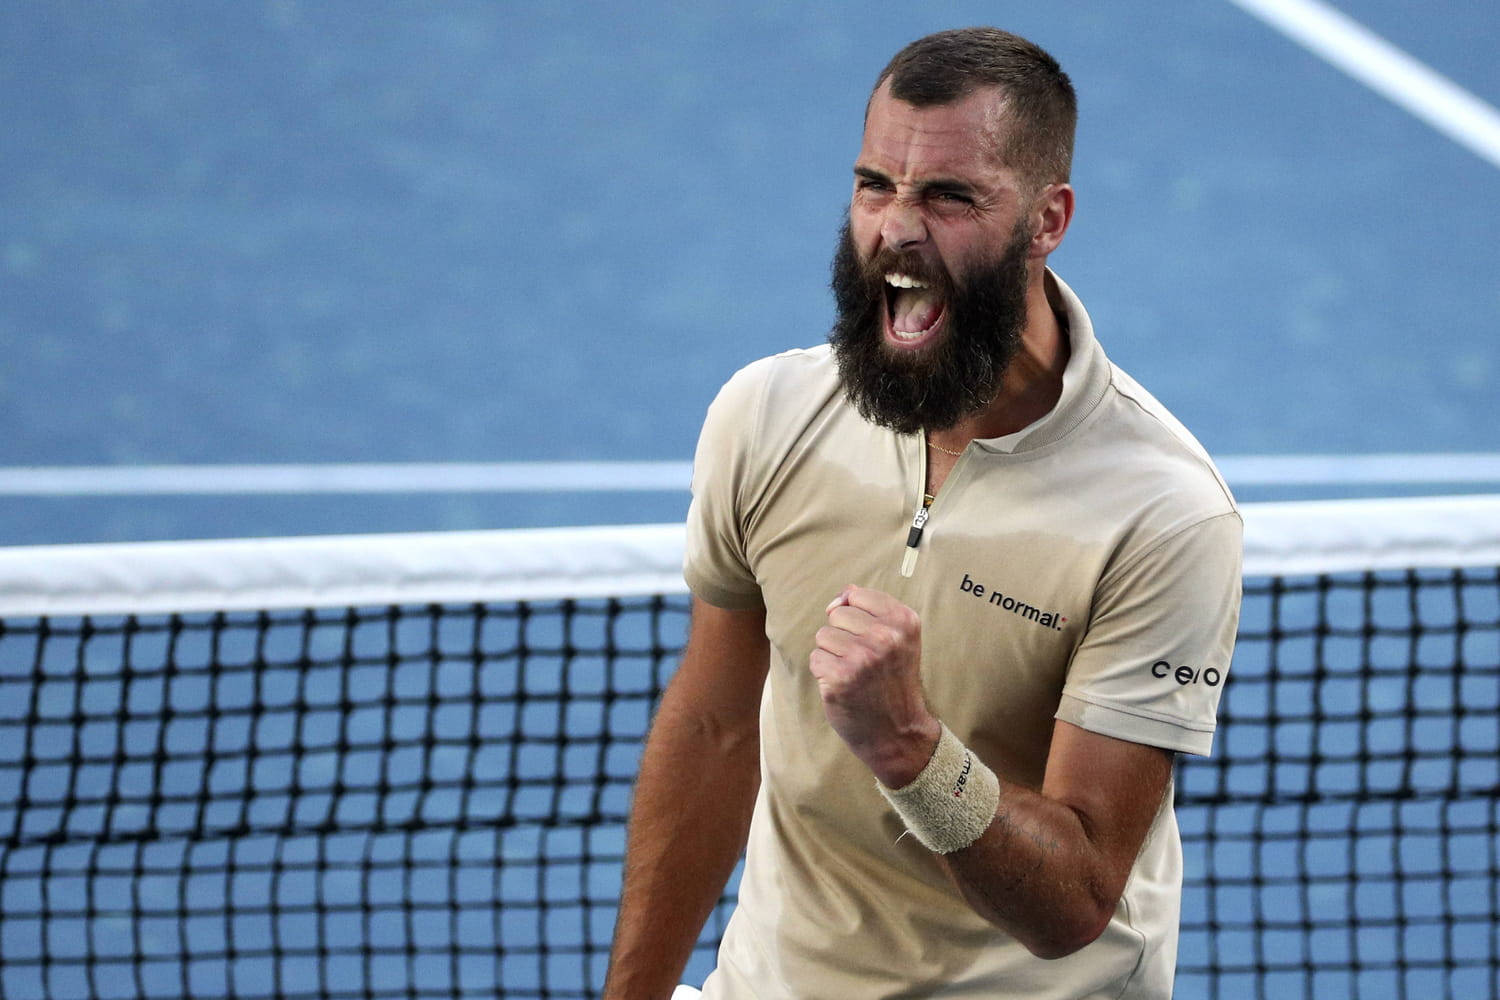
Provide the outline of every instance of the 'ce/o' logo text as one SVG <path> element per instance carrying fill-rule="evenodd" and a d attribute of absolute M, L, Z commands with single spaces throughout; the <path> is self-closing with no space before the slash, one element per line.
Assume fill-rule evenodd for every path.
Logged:
<path fill-rule="evenodd" d="M 1174 668 L 1167 660 L 1157 660 L 1151 667 L 1152 676 L 1159 678 L 1173 678 L 1179 684 L 1183 686 L 1200 683 L 1213 687 L 1218 686 L 1222 679 L 1221 672 L 1213 667 L 1199 669 L 1183 665 Z"/>

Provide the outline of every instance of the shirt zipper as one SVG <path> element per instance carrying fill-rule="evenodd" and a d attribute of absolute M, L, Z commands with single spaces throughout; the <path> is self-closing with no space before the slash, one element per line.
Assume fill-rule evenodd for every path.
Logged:
<path fill-rule="evenodd" d="M 918 557 L 918 547 L 926 524 L 930 515 L 930 508 L 935 499 L 933 495 L 924 493 L 921 502 L 914 514 L 907 538 L 900 571 L 902 578 L 908 578 L 913 575 Z"/>

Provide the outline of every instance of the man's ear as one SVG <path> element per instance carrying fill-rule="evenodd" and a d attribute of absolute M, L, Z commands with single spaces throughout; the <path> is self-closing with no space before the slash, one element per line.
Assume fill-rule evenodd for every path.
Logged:
<path fill-rule="evenodd" d="M 1030 253 L 1034 257 L 1046 257 L 1061 244 L 1073 216 L 1075 205 L 1074 189 L 1068 183 L 1054 183 L 1043 188 L 1034 201 L 1032 207 L 1034 227 Z"/>

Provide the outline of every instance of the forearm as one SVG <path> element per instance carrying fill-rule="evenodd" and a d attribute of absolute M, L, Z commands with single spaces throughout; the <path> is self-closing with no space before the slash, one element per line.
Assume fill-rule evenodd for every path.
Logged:
<path fill-rule="evenodd" d="M 1108 858 L 1091 839 L 1078 814 L 1064 804 L 1001 778 L 1000 803 L 986 833 L 968 847 L 939 857 L 967 902 L 979 915 L 1009 933 L 1040 958 L 1055 958 L 1067 955 L 1095 939 L 1108 922 L 1123 886 L 1116 884 Z"/>
<path fill-rule="evenodd" d="M 934 719 L 937 737 L 920 736 L 925 727 L 914 727 L 910 738 L 882 740 L 880 755 L 862 747 L 862 756 L 911 830 L 939 859 L 972 909 L 1044 958 L 1068 953 L 1097 936 L 1113 905 L 1106 858 L 1090 839 L 1080 816 L 1063 803 L 999 777 Z"/>
<path fill-rule="evenodd" d="M 758 741 L 754 729 L 728 731 L 693 711 L 688 693 L 669 689 L 651 731 L 637 781 L 628 842 L 625 878 L 605 996 L 607 1000 L 665 1000 L 675 987 L 698 936 L 743 849 L 759 778 Z"/>
<path fill-rule="evenodd" d="M 1058 723 L 1047 775 L 1040 790 L 1024 787 L 995 774 L 947 731 L 915 756 L 912 741 L 891 741 L 892 752 L 867 760 L 888 792 L 888 796 L 923 843 L 936 851 L 964 897 L 977 913 L 1008 932 L 1039 957 L 1061 957 L 1089 944 L 1103 931 L 1116 907 L 1141 844 L 1170 783 L 1172 754 L 1156 748 L 1120 741 Z"/>

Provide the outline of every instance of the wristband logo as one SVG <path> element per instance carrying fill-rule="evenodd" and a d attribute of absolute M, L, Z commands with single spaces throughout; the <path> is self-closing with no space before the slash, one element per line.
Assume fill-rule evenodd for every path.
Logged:
<path fill-rule="evenodd" d="M 1221 671 L 1211 667 L 1199 669 L 1184 665 L 1174 667 L 1167 660 L 1158 660 L 1153 663 L 1150 669 L 1153 676 L 1159 678 L 1173 678 L 1180 686 L 1202 683 L 1212 687 L 1218 686 L 1222 679 Z"/>
<path fill-rule="evenodd" d="M 962 798 L 965 789 L 967 784 L 969 775 L 972 769 L 973 759 L 972 753 L 966 750 L 962 767 L 954 785 L 953 798 Z"/>

